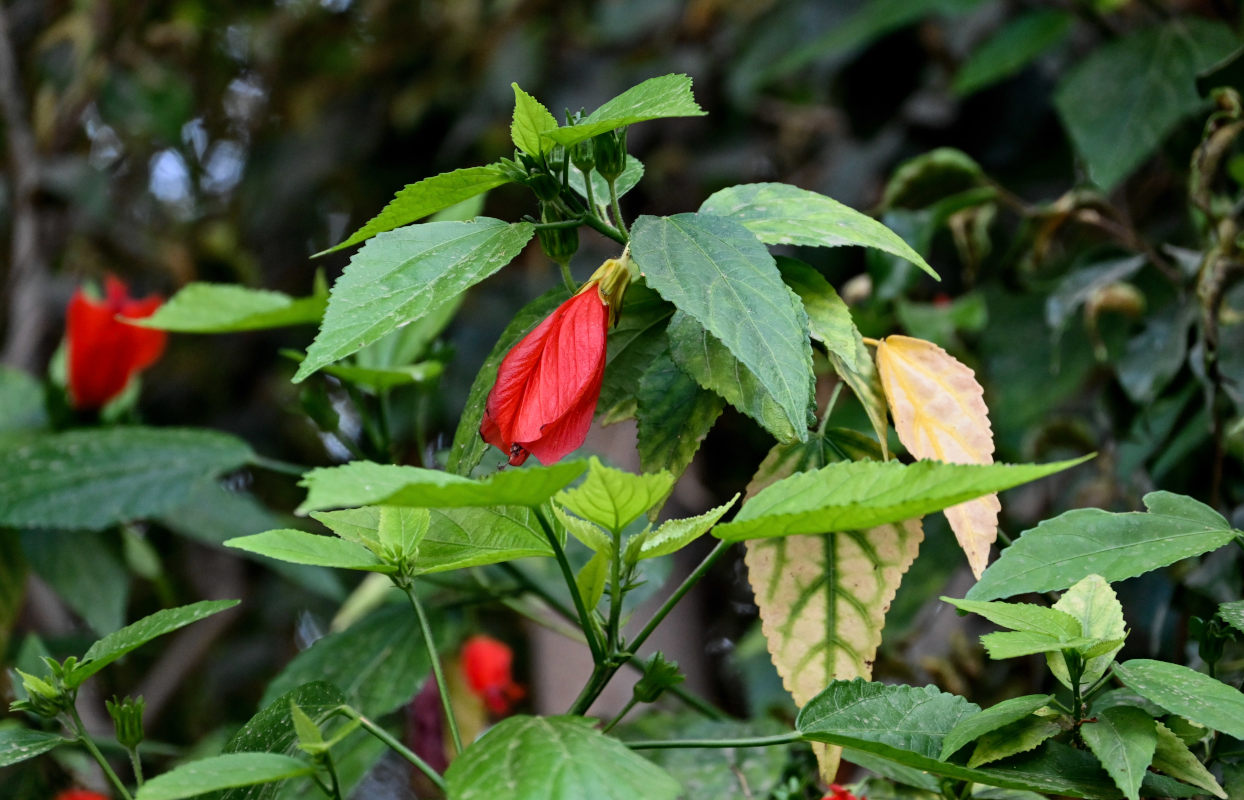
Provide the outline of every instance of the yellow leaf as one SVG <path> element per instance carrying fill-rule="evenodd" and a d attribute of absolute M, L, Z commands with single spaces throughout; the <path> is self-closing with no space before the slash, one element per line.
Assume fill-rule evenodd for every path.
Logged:
<path fill-rule="evenodd" d="M 914 457 L 951 463 L 988 464 L 993 462 L 994 441 L 982 389 L 971 370 L 933 343 L 905 336 L 889 336 L 877 345 L 877 367 L 899 439 Z M 948 508 L 944 512 L 978 580 L 988 561 L 989 549 L 997 535 L 997 517 L 1001 507 L 995 493 Z"/>

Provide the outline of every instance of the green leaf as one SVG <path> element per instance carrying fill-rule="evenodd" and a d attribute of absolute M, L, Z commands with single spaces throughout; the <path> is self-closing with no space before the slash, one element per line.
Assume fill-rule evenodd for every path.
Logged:
<path fill-rule="evenodd" d="M 1152 767 L 1178 780 L 1206 790 L 1217 797 L 1227 800 L 1228 795 L 1209 771 L 1181 739 L 1161 722 L 1155 722 L 1156 744 L 1152 763 Z"/>
<path fill-rule="evenodd" d="M 519 253 L 535 231 L 529 223 L 508 224 L 485 216 L 470 222 L 433 222 L 405 227 L 378 236 L 355 254 L 333 288 L 322 325 L 293 379 L 298 383 L 314 372 L 363 348 L 399 328 L 437 312 L 440 307 L 455 300 L 463 291 L 501 269 Z"/>
<path fill-rule="evenodd" d="M 39 381 L 22 370 L 0 365 L 0 436 L 11 433 L 26 434 L 45 427 L 47 422 L 44 406 L 44 391 Z"/>
<path fill-rule="evenodd" d="M 400 508 L 381 506 L 379 515 L 378 539 L 380 546 L 392 554 L 402 557 L 414 557 L 418 550 L 420 543 L 429 530 L 430 516 L 426 509 L 418 508 Z"/>
<path fill-rule="evenodd" d="M 292 701 L 289 705 L 292 723 L 301 749 L 307 752 L 322 752 L 324 743 L 323 734 L 318 726 L 302 708 Z"/>
<path fill-rule="evenodd" d="M 294 657 L 281 673 L 267 686 L 261 704 L 265 709 L 274 708 L 273 715 L 288 721 L 288 698 L 283 699 L 283 706 L 277 704 L 279 698 L 304 685 L 316 681 L 328 682 L 340 690 L 347 701 L 366 716 L 378 717 L 397 709 L 412 698 L 430 673 L 426 648 L 415 616 L 405 602 L 388 604 L 343 631 L 328 634 Z M 308 698 L 296 700 L 315 718 L 320 719 L 310 708 Z M 444 645 L 443 631 L 437 636 L 439 645 Z"/>
<path fill-rule="evenodd" d="M 806 440 L 809 409 L 813 404 L 811 358 L 806 315 L 791 291 L 785 286 L 768 251 L 739 223 L 711 215 L 683 214 L 671 217 L 640 216 L 632 229 L 631 252 L 650 286 L 711 334 L 754 376 L 776 402 L 799 441 Z"/>
<path fill-rule="evenodd" d="M 992 602 L 979 602 L 943 597 L 939 598 L 963 611 L 977 614 L 999 626 L 1013 630 L 1035 632 L 1058 638 L 1072 638 L 1082 636 L 1081 622 L 1069 614 L 1059 610 L 1031 604 Z"/>
<path fill-rule="evenodd" d="M 519 87 L 517 83 L 511 83 L 515 98 L 515 105 L 511 127 L 511 135 L 514 145 L 523 152 L 533 156 L 540 156 L 549 149 L 549 143 L 546 143 L 542 134 L 558 127 L 558 121 L 547 108 L 537 100 Z"/>
<path fill-rule="evenodd" d="M 597 551 L 577 573 L 575 579 L 576 587 L 584 602 L 586 608 L 590 611 L 598 605 L 610 578 L 612 558 L 612 545 L 608 548 Z"/>
<path fill-rule="evenodd" d="M 641 181 L 646 170 L 642 162 L 632 156 L 628 155 L 621 173 L 615 181 L 615 192 L 621 198 Z M 594 170 L 589 174 L 593 189 L 593 199 L 598 204 L 608 203 L 610 198 L 608 183 L 599 173 Z M 571 165 L 568 176 L 568 185 L 585 200 L 587 199 L 586 184 L 582 172 Z"/>
<path fill-rule="evenodd" d="M 1233 602 L 1223 603 L 1219 606 L 1217 614 L 1222 620 L 1226 622 L 1238 631 L 1244 633 L 1244 601 L 1235 601 Z"/>
<path fill-rule="evenodd" d="M 731 522 L 716 526 L 714 535 L 727 541 L 785 535 L 859 529 L 918 517 L 981 495 L 1022 484 L 1082 463 L 1082 459 L 1039 465 L 968 465 L 921 461 L 906 466 L 897 462 L 842 462 L 782 479 L 750 499 Z"/>
<path fill-rule="evenodd" d="M 343 242 L 316 255 L 323 255 L 348 247 L 378 234 L 411 224 L 431 214 L 510 182 L 497 164 L 453 170 L 405 186 L 383 210 Z"/>
<path fill-rule="evenodd" d="M 549 543 L 530 508 L 519 506 L 431 510 L 429 530 L 421 542 L 413 574 L 424 574 L 495 563 L 519 558 L 554 555 Z"/>
<path fill-rule="evenodd" d="M 315 768 L 307 762 L 286 755 L 271 753 L 229 753 L 183 764 L 144 783 L 135 796 L 135 800 L 178 800 L 228 788 L 274 782 L 314 773 Z"/>
<path fill-rule="evenodd" d="M 1127 635 L 1122 608 L 1112 588 L 1099 575 L 1090 575 L 1074 584 L 1052 607 L 1068 614 L 1077 620 L 1084 636 L 1118 644 L 1090 657 L 1087 652 L 1080 652 L 1086 659 L 1080 679 L 1081 690 L 1087 690 L 1105 675 Z M 1071 689 L 1070 677 L 1063 653 L 1047 653 L 1047 663 L 1051 671 L 1060 682 Z"/>
<path fill-rule="evenodd" d="M 1225 57 L 1239 45 L 1227 25 L 1195 17 L 1186 17 L 1130 34 L 1101 46 L 1069 72 L 1056 91 L 1054 102 L 1074 144 L 1086 162 L 1091 179 L 1104 189 L 1111 190 L 1154 152 L 1181 120 L 1205 105 L 1195 86 L 1196 74 Z"/>
<path fill-rule="evenodd" d="M 446 467 L 449 472 L 467 476 L 474 470 L 490 446 L 481 437 L 479 431 L 488 395 L 495 384 L 498 366 L 511 347 L 570 296 L 564 287 L 556 287 L 527 304 L 510 321 L 477 373 L 469 391 L 467 400 L 455 432 Z"/>
<path fill-rule="evenodd" d="M 92 630 L 101 635 L 113 632 L 125 624 L 125 610 L 130 594 L 132 577 L 116 545 L 116 537 L 104 534 L 87 535 L 80 531 L 52 530 L 27 530 L 20 533 L 21 552 L 32 571 L 51 586 L 62 600 L 85 620 Z"/>
<path fill-rule="evenodd" d="M 445 774 L 450 796 L 456 800 L 495 799 L 499 787 L 504 787 L 508 800 L 545 800 L 549 798 L 592 798 L 596 800 L 631 800 L 640 796 L 648 800 L 673 800 L 681 795 L 680 785 L 664 770 L 627 748 L 620 742 L 597 731 L 593 720 L 568 716 L 543 717 L 513 716 L 497 724 L 456 758 Z"/>
<path fill-rule="evenodd" d="M 986 634 L 980 638 L 991 658 L 996 660 L 1012 658 L 1041 653 L 1060 652 L 1064 650 L 1074 650 L 1078 651 L 1096 646 L 1100 640 L 1088 637 L 1067 638 L 1029 631 L 1017 631 Z"/>
<path fill-rule="evenodd" d="M 323 372 L 373 392 L 379 392 L 401 386 L 416 384 L 430 384 L 442 375 L 444 367 L 440 361 L 432 360 L 399 367 L 362 367 L 349 364 L 332 364 L 322 368 Z M 305 356 L 295 351 L 283 350 L 281 354 L 300 362 L 305 360 Z"/>
<path fill-rule="evenodd" d="M 635 392 L 635 414 L 637 418 L 637 447 L 642 468 L 647 471 L 667 470 L 676 476 L 681 475 L 691 462 L 701 443 L 723 410 L 725 402 L 718 394 L 701 388 L 695 380 L 677 366 L 667 350 L 663 349 L 649 361 L 638 382 L 638 388 Z"/>
<path fill-rule="evenodd" d="M 1209 676 L 1178 664 L 1144 659 L 1135 659 L 1115 665 L 1114 673 L 1123 684 L 1170 712 L 1239 739 L 1244 739 L 1244 693 Z"/>
<path fill-rule="evenodd" d="M 556 495 L 555 501 L 584 519 L 591 521 L 616 534 L 667 496 L 674 485 L 674 476 L 666 471 L 638 475 L 604 466 L 597 457 L 593 457 L 589 460 L 587 473 L 582 483 L 570 489 L 564 489 Z"/>
<path fill-rule="evenodd" d="M 1108 582 L 1117 582 L 1229 544 L 1235 534 L 1225 519 L 1209 507 L 1191 498 L 1166 492 L 1152 492 L 1143 498 L 1149 513 L 1116 513 L 1093 509 L 1076 509 L 1045 521 L 1020 536 L 987 570 L 967 594 L 967 599 L 988 600 L 1029 592 L 1044 592 L 1064 589 L 1089 575 L 1098 574 Z"/>
<path fill-rule="evenodd" d="M 559 128 L 546 134 L 548 138 L 560 144 L 568 146 L 605 132 L 639 122 L 660 118 L 699 116 L 707 114 L 695 102 L 691 89 L 692 80 L 687 75 L 671 74 L 647 80 L 605 103 L 576 125 Z"/>
<path fill-rule="evenodd" d="M 1015 74 L 1047 50 L 1061 42 L 1071 29 L 1075 17 L 1065 11 L 1054 9 L 1038 9 L 1019 16 L 1009 22 L 973 51 L 969 58 L 959 67 L 951 89 L 961 96 L 969 95 Z"/>
<path fill-rule="evenodd" d="M 1156 742 L 1155 723 L 1149 716 L 1139 709 L 1123 707 L 1105 709 L 1094 722 L 1088 722 L 1080 727 L 1079 732 L 1085 743 L 1098 759 L 1119 788 L 1129 800 L 1139 800 L 1140 786 L 1146 771 L 1155 754 Z"/>
<path fill-rule="evenodd" d="M 477 480 L 436 470 L 406 466 L 384 465 L 366 461 L 355 461 L 337 467 L 317 468 L 306 474 L 300 484 L 308 489 L 308 497 L 298 509 L 299 513 L 338 507 L 355 507 L 367 505 L 382 505 L 436 508 L 505 505 L 537 505 L 547 500 L 579 476 L 588 465 L 582 461 L 568 461 L 548 466 L 504 470 Z"/>
<path fill-rule="evenodd" d="M 1014 698 L 1001 702 L 976 714 L 961 718 L 944 737 L 941 751 L 938 758 L 944 761 L 965 745 L 988 733 L 999 729 L 1028 716 L 1039 709 L 1048 705 L 1053 699 L 1053 695 L 1030 695 Z"/>
<path fill-rule="evenodd" d="M 237 285 L 194 282 L 186 285 L 149 317 L 129 320 L 132 325 L 177 332 L 198 333 L 223 333 L 319 323 L 324 313 L 327 301 L 327 291 L 318 285 L 316 295 L 297 299 L 279 292 L 249 288 Z"/>
<path fill-rule="evenodd" d="M 0 485 L 5 486 L 5 501 L 0 507 L 0 526 L 25 527 L 52 527 L 99 530 L 119 522 L 159 515 L 185 502 L 199 482 L 210 480 L 249 461 L 254 455 L 247 444 L 229 435 L 204 430 L 119 426 L 106 428 L 76 430 L 33 439 L 24 444 L 0 445 Z"/>
<path fill-rule="evenodd" d="M 594 552 L 612 551 L 613 543 L 610 534 L 597 525 L 570 514 L 563 510 L 560 506 L 554 505 L 553 510 L 556 517 L 574 537 Z"/>
<path fill-rule="evenodd" d="M 667 348 L 665 333 L 666 324 L 676 309 L 642 281 L 635 281 L 626 291 L 622 308 L 615 325 L 608 333 L 606 365 L 596 414 L 603 425 L 635 417 L 640 380 Z"/>
<path fill-rule="evenodd" d="M 343 539 L 290 529 L 278 529 L 248 536 L 229 539 L 224 545 L 289 563 L 389 573 L 397 570 L 396 566 L 385 562 L 365 546 Z"/>
<path fill-rule="evenodd" d="M 969 768 L 973 768 L 1018 754 L 1033 750 L 1045 741 L 1064 731 L 1064 727 L 1054 720 L 1038 716 L 1027 716 L 983 735 L 977 741 L 972 754 L 967 763 Z"/>
<path fill-rule="evenodd" d="M 856 245 L 878 249 L 907 260 L 935 278 L 940 278 L 920 254 L 881 222 L 823 195 L 783 183 L 758 183 L 733 186 L 714 193 L 700 207 L 700 214 L 711 214 L 736 220 L 767 244 L 833 247 L 847 245 Z"/>
<path fill-rule="evenodd" d="M 668 520 L 655 529 L 639 535 L 635 560 L 649 559 L 677 552 L 706 532 L 734 505 L 738 498 L 737 493 L 730 501 L 694 517 Z"/>
<path fill-rule="evenodd" d="M 63 744 L 68 744 L 74 741 L 56 734 L 24 728 L 15 725 L 7 726 L 0 727 L 0 767 L 5 767 L 43 754 Z"/>
<path fill-rule="evenodd" d="M 106 636 L 92 644 L 67 680 L 71 687 L 79 686 L 89 677 L 126 654 L 154 639 L 202 619 L 238 605 L 240 600 L 215 600 L 198 602 L 187 605 L 158 611 Z"/>
<path fill-rule="evenodd" d="M 701 387 L 712 392 L 755 420 L 779 441 L 786 443 L 800 441 L 800 434 L 806 437 L 807 419 L 792 420 L 779 397 L 774 396 L 757 376 L 745 366 L 717 339 L 688 314 L 678 311 L 672 318 L 667 329 L 671 357 L 679 370 L 692 378 Z"/>

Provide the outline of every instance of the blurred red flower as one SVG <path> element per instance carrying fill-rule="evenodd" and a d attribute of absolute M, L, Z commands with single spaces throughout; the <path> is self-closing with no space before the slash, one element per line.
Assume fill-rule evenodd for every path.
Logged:
<path fill-rule="evenodd" d="M 71 298 L 67 313 L 68 367 L 68 390 L 73 407 L 83 410 L 100 408 L 121 393 L 134 375 L 152 365 L 162 355 L 167 335 L 162 331 L 143 328 L 119 321 L 116 317 L 144 318 L 153 314 L 163 301 L 155 294 L 141 299 L 130 298 L 126 284 L 110 275 L 105 282 L 105 298 L 96 301 L 79 288 Z"/>
<path fill-rule="evenodd" d="M 866 797 L 857 797 L 847 789 L 841 785 L 835 783 L 830 785 L 830 794 L 826 795 L 822 800 L 867 800 Z"/>
<path fill-rule="evenodd" d="M 513 653 L 510 647 L 501 641 L 485 635 L 480 634 L 469 637 L 461 650 L 461 663 L 469 686 L 473 692 L 482 697 L 489 710 L 499 715 L 508 712 L 514 704 L 525 696 L 525 689 L 513 681 L 511 672 Z"/>
<path fill-rule="evenodd" d="M 108 796 L 90 790 L 75 788 L 62 791 L 55 796 L 53 800 L 111 800 Z"/>

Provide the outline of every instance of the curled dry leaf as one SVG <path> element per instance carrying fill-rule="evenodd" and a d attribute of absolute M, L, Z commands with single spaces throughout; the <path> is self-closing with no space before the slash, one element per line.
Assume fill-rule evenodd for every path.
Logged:
<path fill-rule="evenodd" d="M 899 439 L 914 457 L 953 463 L 988 464 L 993 462 L 994 441 L 982 390 L 972 370 L 932 343 L 907 336 L 890 336 L 878 343 L 876 356 L 878 370 Z M 989 549 L 997 535 L 997 517 L 1001 507 L 995 493 L 945 509 L 945 514 L 976 578 L 980 577 L 988 560 Z"/>

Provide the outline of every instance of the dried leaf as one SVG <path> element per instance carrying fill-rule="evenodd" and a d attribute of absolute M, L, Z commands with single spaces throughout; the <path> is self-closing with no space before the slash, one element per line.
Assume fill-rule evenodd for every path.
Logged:
<path fill-rule="evenodd" d="M 889 336 L 877 346 L 877 366 L 899 439 L 914 457 L 951 463 L 988 464 L 993 463 L 994 442 L 982 389 L 971 370 L 939 347 L 927 341 L 903 336 Z M 1001 508 L 995 493 L 948 508 L 944 512 L 978 580 L 986 565 L 990 546 L 997 537 L 997 516 Z"/>

